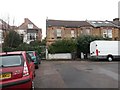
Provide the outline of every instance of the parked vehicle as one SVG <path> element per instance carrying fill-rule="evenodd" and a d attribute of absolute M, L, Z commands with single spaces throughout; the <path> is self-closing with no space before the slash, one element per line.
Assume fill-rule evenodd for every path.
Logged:
<path fill-rule="evenodd" d="M 108 59 L 106 60 L 111 61 L 115 59 L 120 59 L 120 48 L 119 50 L 120 46 L 120 41 L 109 41 L 101 40 L 97 40 L 90 43 L 90 55 L 93 60 L 93 58 L 98 59 Z"/>
<path fill-rule="evenodd" d="M 35 51 L 27 51 L 28 53 L 34 61 L 35 67 L 37 70 L 39 68 L 39 64 L 41 64 L 41 60 L 39 54 Z"/>
<path fill-rule="evenodd" d="M 27 90 L 27 89 L 29 90 L 34 89 L 34 84 L 33 80 L 35 76 L 35 67 L 34 63 L 28 53 L 25 52 L 27 51 L 15 51 L 17 52 L 12 52 L 0 53 L 0 63 L 1 61 L 0 66 L 0 88 L 2 88 L 4 90 L 10 90 L 8 89 L 14 90 L 14 89 L 16 90 L 20 88 L 24 89 L 25 88 Z"/>

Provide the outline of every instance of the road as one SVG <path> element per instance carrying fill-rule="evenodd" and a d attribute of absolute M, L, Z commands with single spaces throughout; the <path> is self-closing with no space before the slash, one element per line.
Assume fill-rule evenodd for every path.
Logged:
<path fill-rule="evenodd" d="M 120 87 L 118 85 L 118 62 L 101 62 L 83 61 L 43 61 L 39 68 L 39 69 L 36 70 L 36 76 L 34 81 L 35 83 L 35 88 L 116 88 Z"/>

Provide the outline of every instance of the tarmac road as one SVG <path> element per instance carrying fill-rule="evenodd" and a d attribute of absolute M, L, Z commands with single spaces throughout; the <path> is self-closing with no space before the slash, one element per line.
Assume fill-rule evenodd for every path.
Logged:
<path fill-rule="evenodd" d="M 117 88 L 119 87 L 118 80 L 119 82 L 118 75 L 118 62 L 100 62 L 82 61 L 43 61 L 39 68 L 39 69 L 36 70 L 36 76 L 34 81 L 35 83 L 35 88 Z"/>

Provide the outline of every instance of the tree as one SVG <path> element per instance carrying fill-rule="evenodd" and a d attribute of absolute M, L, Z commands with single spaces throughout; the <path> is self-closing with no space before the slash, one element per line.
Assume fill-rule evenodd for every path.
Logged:
<path fill-rule="evenodd" d="M 7 47 L 15 48 L 19 46 L 22 42 L 21 41 L 20 35 L 16 32 L 12 30 L 10 31 L 9 32 L 6 36 L 4 41 L 4 45 Z"/>
<path fill-rule="evenodd" d="M 98 36 L 84 35 L 77 38 L 77 50 L 78 56 L 82 51 L 87 57 L 87 55 L 90 51 L 90 42 L 91 42 L 95 40 L 111 40 L 109 38 L 105 38 Z"/>
<path fill-rule="evenodd" d="M 41 41 L 40 45 L 42 46 L 46 46 L 46 37 Z"/>
<path fill-rule="evenodd" d="M 48 52 L 51 53 L 71 53 L 76 51 L 76 44 L 75 40 L 71 40 L 73 39 L 69 40 L 59 40 L 52 44 L 48 47 Z"/>

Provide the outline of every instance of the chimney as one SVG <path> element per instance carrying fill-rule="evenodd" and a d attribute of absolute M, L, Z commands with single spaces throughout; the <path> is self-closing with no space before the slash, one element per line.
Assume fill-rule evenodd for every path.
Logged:
<path fill-rule="evenodd" d="M 28 20 L 28 18 L 24 18 L 24 22 L 27 22 Z"/>
<path fill-rule="evenodd" d="M 112 20 L 114 21 L 119 21 L 119 18 L 115 18 L 115 19 Z"/>

